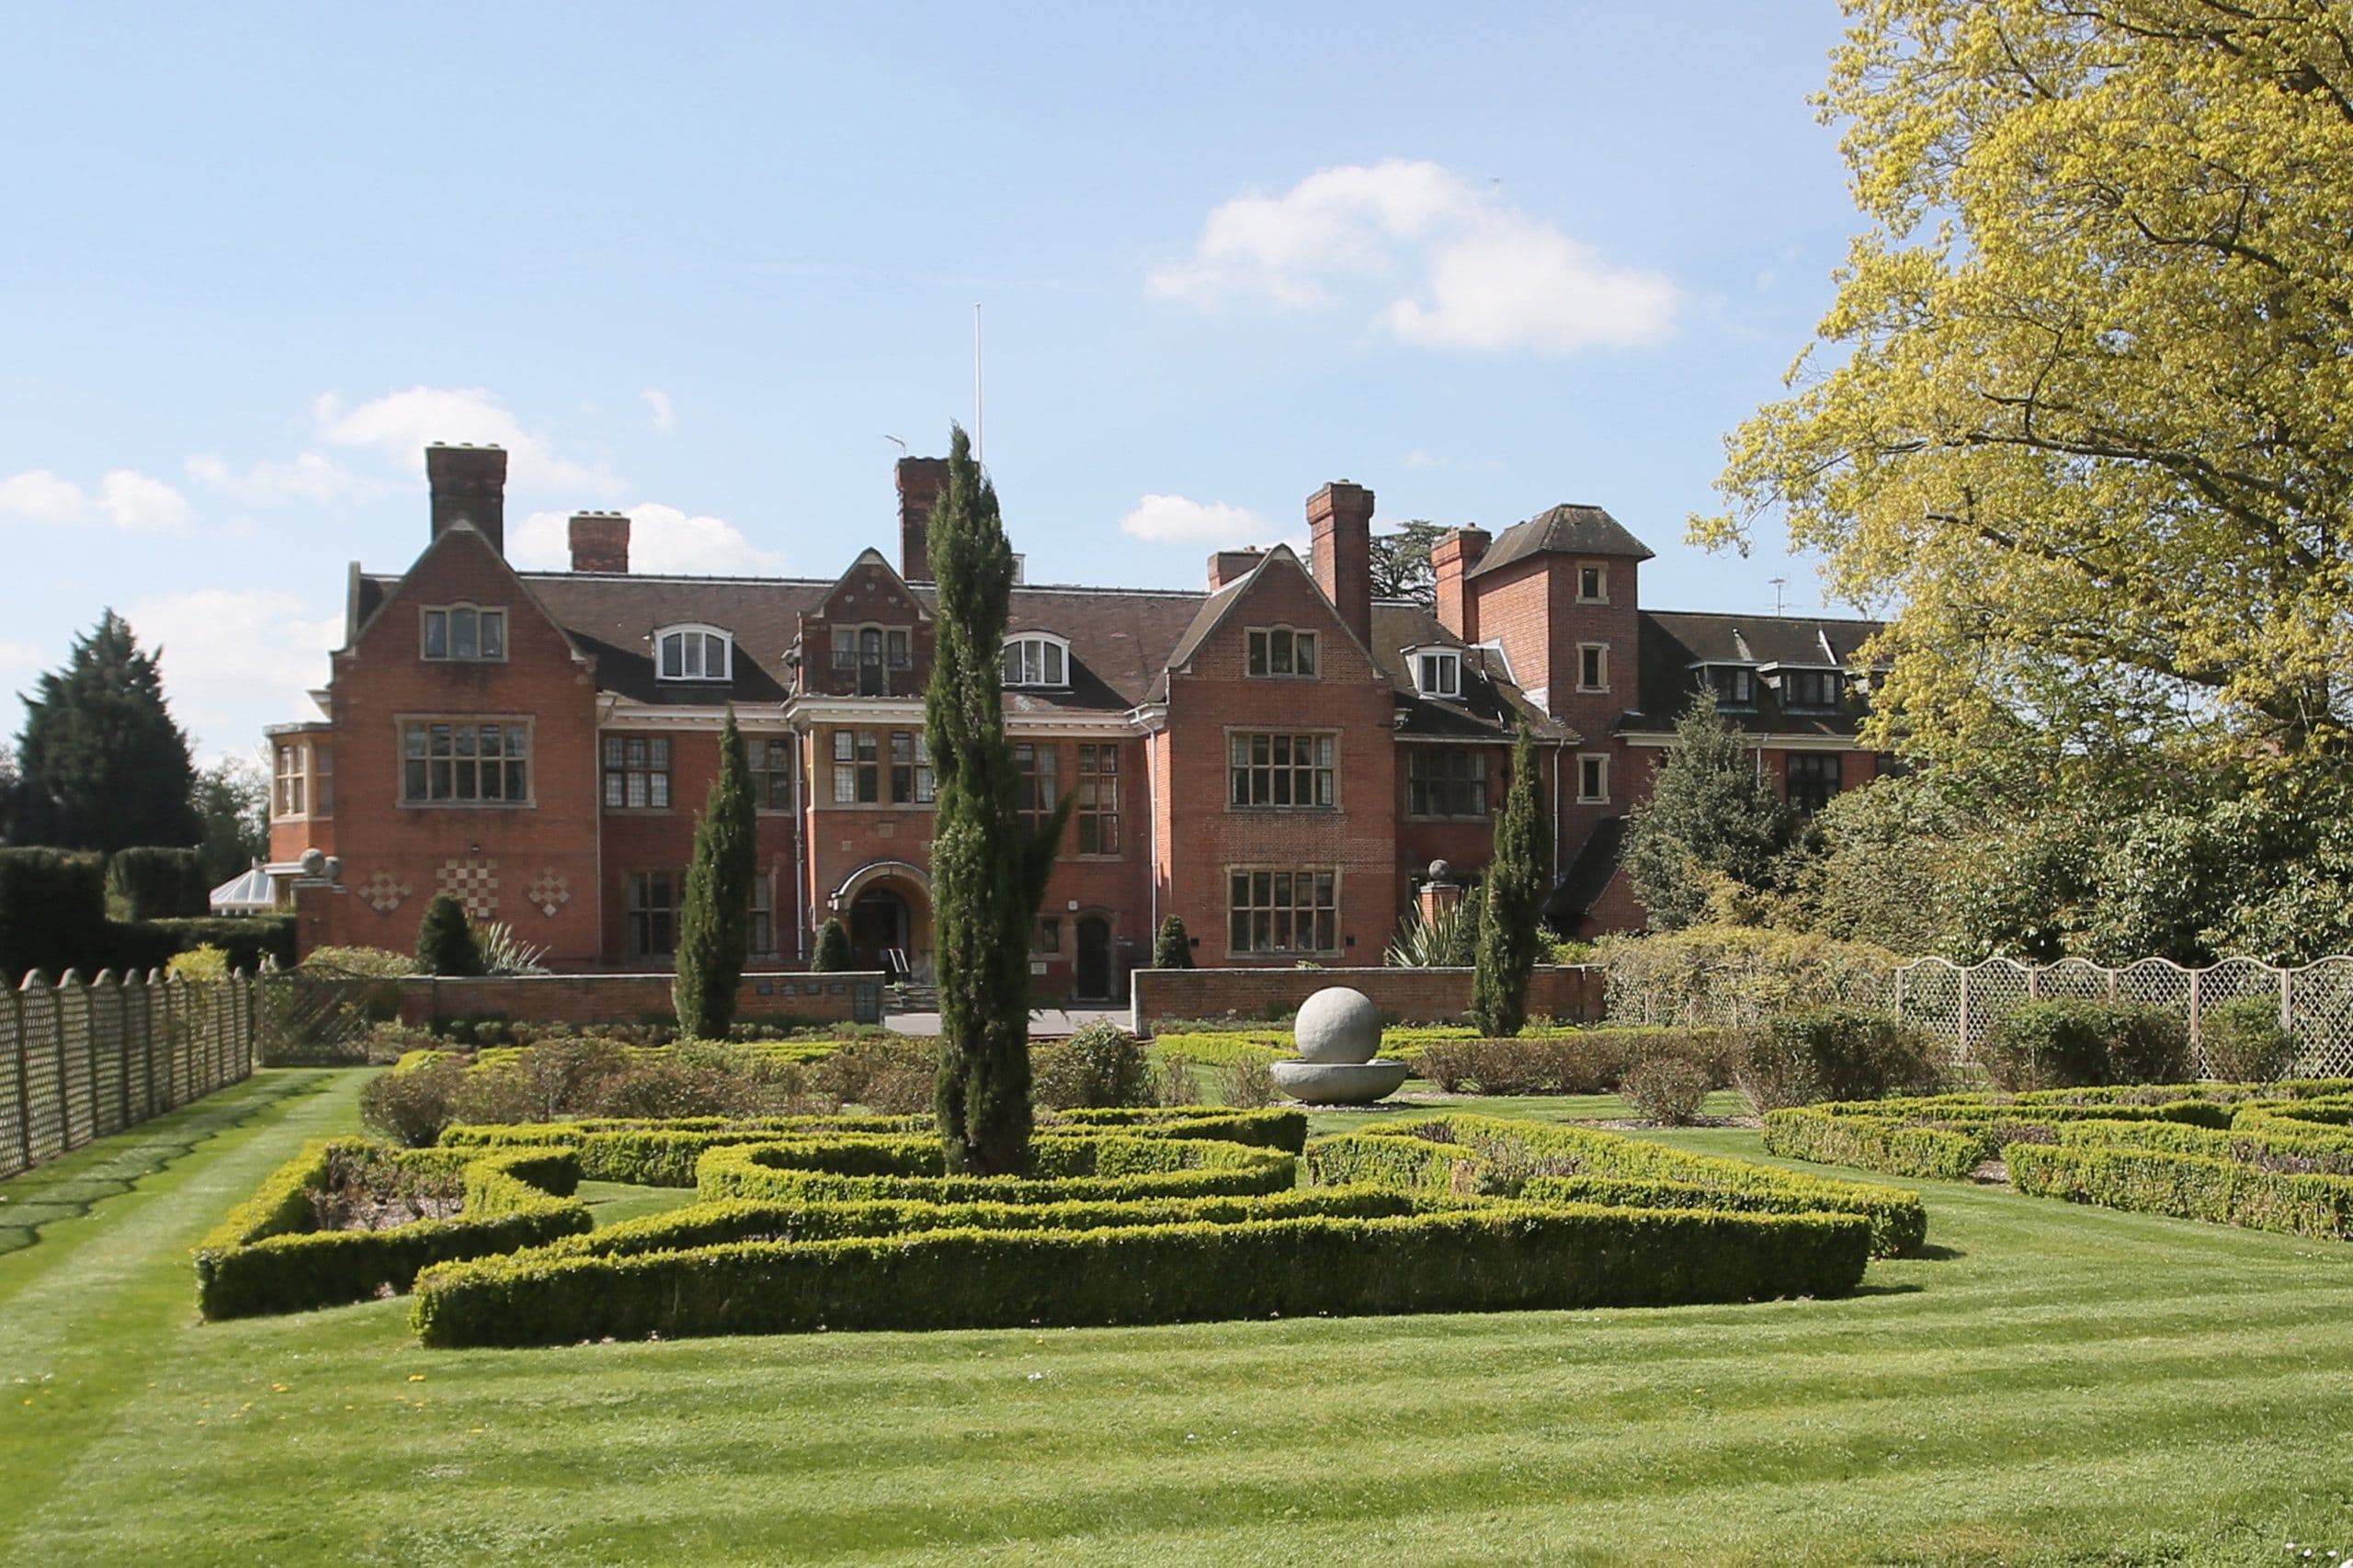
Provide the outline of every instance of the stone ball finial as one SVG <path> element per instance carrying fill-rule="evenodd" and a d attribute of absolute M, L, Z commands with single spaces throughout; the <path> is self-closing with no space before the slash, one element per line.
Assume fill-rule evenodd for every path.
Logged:
<path fill-rule="evenodd" d="M 1315 992 L 1302 1005 L 1293 1028 L 1299 1054 L 1305 1062 L 1323 1064 L 1352 1064 L 1370 1062 L 1378 1052 L 1381 1031 L 1379 1012 L 1368 995 L 1349 986 L 1330 986 Z"/>
<path fill-rule="evenodd" d="M 1431 861 L 1427 869 L 1427 880 L 1434 882 L 1449 882 L 1453 880 L 1451 863 L 1444 858 L 1438 858 Z"/>
<path fill-rule="evenodd" d="M 308 878 L 316 878 L 322 875 L 326 864 L 326 858 L 322 850 L 313 847 L 305 849 L 300 858 L 299 863 L 303 875 Z"/>

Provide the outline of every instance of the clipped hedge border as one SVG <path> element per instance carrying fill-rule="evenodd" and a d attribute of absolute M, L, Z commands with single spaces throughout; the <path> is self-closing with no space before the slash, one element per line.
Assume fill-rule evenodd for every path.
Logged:
<path fill-rule="evenodd" d="M 927 1138 L 811 1136 L 715 1146 L 699 1156 L 696 1187 L 701 1199 L 822 1201 L 898 1199 L 946 1203 L 981 1201 L 1034 1203 L 1095 1199 L 1114 1201 L 1171 1197 L 1247 1196 L 1282 1191 L 1297 1184 L 1297 1160 L 1286 1152 L 1216 1141 L 1100 1135 L 1035 1138 L 1030 1145 L 1034 1174 L 1026 1177 L 947 1176 L 939 1144 Z"/>
<path fill-rule="evenodd" d="M 1501 1185 L 1530 1199 L 1611 1203 L 1633 1207 L 1699 1208 L 1738 1212 L 1860 1214 L 1870 1224 L 1873 1256 L 1904 1256 L 1926 1244 L 1927 1209 L 1917 1195 L 1897 1188 L 1779 1171 L 1740 1160 L 1700 1154 L 1601 1131 L 1473 1116 L 1457 1116 L 1422 1122 L 1395 1124 L 1312 1141 L 1304 1155 L 1312 1185 L 1369 1181 L 1428 1193 L 1467 1192 Z"/>
<path fill-rule="evenodd" d="M 1767 1153 L 1816 1163 L 1878 1171 L 1913 1178 L 1966 1180 L 1989 1157 L 1983 1137 L 1924 1126 L 1909 1126 L 1893 1118 L 1827 1115 L 1813 1108 L 1792 1108 L 1768 1112 L 1762 1119 L 1761 1142 Z"/>
<path fill-rule="evenodd" d="M 2264 1170 L 2234 1159 L 2110 1144 L 2063 1143 L 2058 1146 L 2016 1143 L 2004 1150 L 2012 1182 L 2018 1192 L 2121 1210 L 2330 1240 L 2353 1240 L 2353 1179 L 2335 1176 L 2285 1174 Z"/>
<path fill-rule="evenodd" d="M 277 1171 L 197 1247 L 198 1304 L 206 1320 L 307 1310 L 368 1299 L 385 1290 L 406 1291 L 421 1268 L 438 1262 L 517 1251 L 592 1228 L 587 1207 L 570 1199 L 581 1174 L 577 1153 L 570 1149 L 521 1146 L 483 1153 L 438 1150 L 401 1151 L 360 1141 L 314 1141 Z M 425 1220 L 381 1231 L 307 1231 L 313 1193 L 327 1181 L 332 1162 L 340 1153 L 382 1160 L 411 1169 L 461 1176 L 464 1209 L 450 1220 Z"/>
<path fill-rule="evenodd" d="M 1279 1108 L 1250 1109 L 1212 1107 L 1177 1107 L 1174 1108 L 1094 1108 L 1060 1110 L 1041 1119 L 1040 1131 L 1049 1133 L 1063 1130 L 1102 1129 L 1133 1136 L 1209 1140 L 1281 1149 L 1297 1155 L 1303 1149 L 1308 1132 L 1308 1116 L 1303 1110 Z"/>
<path fill-rule="evenodd" d="M 2058 1131 L 2062 1145 L 2130 1147 L 2234 1161 L 2278 1174 L 2313 1174 L 2353 1177 L 2353 1131 L 2277 1115 L 2256 1107 L 2243 1110 L 2230 1130 L 2219 1131 L 2164 1123 L 2120 1121 L 2092 1121 L 2065 1124 Z"/>
<path fill-rule="evenodd" d="M 946 1229 L 880 1239 L 740 1243 L 685 1251 L 597 1256 L 521 1256 L 439 1266 L 420 1278 L 410 1321 L 426 1346 L 554 1344 L 588 1339 L 857 1329 L 926 1329 L 1161 1323 L 1242 1318 L 1638 1306 L 1847 1294 L 1862 1278 L 1870 1230 L 1859 1217 L 1612 1210 L 1497 1202 L 1379 1218 L 1301 1217 L 1221 1224 L 1200 1221 L 1075 1231 Z"/>

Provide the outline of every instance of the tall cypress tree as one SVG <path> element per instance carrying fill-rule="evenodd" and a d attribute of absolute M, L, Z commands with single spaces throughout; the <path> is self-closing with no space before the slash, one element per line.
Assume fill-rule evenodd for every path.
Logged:
<path fill-rule="evenodd" d="M 973 460 L 967 433 L 952 428 L 948 481 L 929 523 L 928 544 L 938 594 L 933 671 L 926 696 L 927 743 L 938 774 L 931 858 L 942 1048 L 935 1103 L 949 1170 L 996 1176 L 1025 1171 L 1033 1123 L 1028 1040 L 1029 937 L 1070 801 L 1063 801 L 1043 832 L 1026 835 L 1017 806 L 1017 774 L 1004 723 L 1000 673 L 1014 564 L 994 488 Z"/>
<path fill-rule="evenodd" d="M 1512 757 L 1512 776 L 1495 838 L 1495 852 L 1485 880 L 1476 946 L 1472 1011 L 1477 1028 L 1490 1037 L 1514 1037 L 1526 1023 L 1526 992 L 1540 941 L 1540 918 L 1549 891 L 1552 827 L 1543 807 L 1540 775 L 1533 737 L 1524 723 L 1518 728 Z"/>
<path fill-rule="evenodd" d="M 160 654 L 141 652 L 128 622 L 108 608 L 93 632 L 74 642 L 65 668 L 40 676 L 17 749 L 22 781 L 16 835 L 20 843 L 108 850 L 134 846 L 194 846 L 203 835 L 192 801 L 195 776 L 188 738 L 168 713 L 160 674 Z"/>
<path fill-rule="evenodd" d="M 756 814 L 745 751 L 731 703 L 722 731 L 720 767 L 697 825 L 681 918 L 673 998 L 681 1034 L 690 1039 L 723 1039 L 733 1022 L 740 983 L 748 951 L 751 898 L 756 869 Z"/>

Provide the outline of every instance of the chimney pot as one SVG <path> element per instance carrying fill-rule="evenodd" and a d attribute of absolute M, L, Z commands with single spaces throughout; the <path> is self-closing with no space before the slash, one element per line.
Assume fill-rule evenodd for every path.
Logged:
<path fill-rule="evenodd" d="M 1432 550 L 1438 619 L 1444 628 L 1466 642 L 1476 643 L 1480 639 L 1477 597 L 1465 582 L 1468 574 L 1480 563 L 1493 541 L 1487 530 L 1467 526 L 1442 536 Z"/>
<path fill-rule="evenodd" d="M 901 576 L 910 582 L 933 580 L 927 551 L 927 525 L 949 480 L 949 464 L 947 459 L 905 457 L 898 460 L 894 471 L 899 500 L 902 558 Z"/>
<path fill-rule="evenodd" d="M 572 572 L 624 574 L 629 571 L 631 519 L 623 513 L 589 511 L 574 514 L 569 520 L 568 530 Z"/>
<path fill-rule="evenodd" d="M 504 554 L 504 490 L 507 467 L 507 451 L 497 446 L 449 445 L 437 442 L 425 449 L 431 501 L 431 536 L 437 539 L 454 523 L 463 520 L 479 531 L 500 554 Z"/>

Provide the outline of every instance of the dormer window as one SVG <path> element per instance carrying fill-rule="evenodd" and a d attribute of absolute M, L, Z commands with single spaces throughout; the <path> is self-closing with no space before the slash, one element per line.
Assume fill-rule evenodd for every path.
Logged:
<path fill-rule="evenodd" d="M 1247 673 L 1253 676 L 1314 676 L 1318 671 L 1317 633 L 1279 627 L 1249 630 L 1246 634 Z"/>
<path fill-rule="evenodd" d="M 1449 648 L 1427 648 L 1415 651 L 1414 660 L 1416 688 L 1423 697 L 1455 699 L 1461 695 L 1461 665 L 1460 650 Z"/>
<path fill-rule="evenodd" d="M 703 627 L 669 628 L 657 634 L 657 674 L 662 680 L 725 682 L 732 678 L 732 638 L 723 631 Z"/>
<path fill-rule="evenodd" d="M 1834 711 L 1843 707 L 1844 683 L 1840 671 L 1825 669 L 1787 669 L 1781 673 L 1780 698 L 1782 707 L 1793 710 Z"/>
<path fill-rule="evenodd" d="M 1712 691 L 1720 707 L 1729 709 L 1750 709 L 1756 706 L 1756 674 L 1751 666 L 1717 665 L 1702 666 L 1700 673 L 1702 685 Z"/>
<path fill-rule="evenodd" d="M 1003 653 L 1003 684 L 1007 687 L 1060 688 L 1069 686 L 1068 643 L 1064 640 L 1049 634 L 1030 633 L 1006 639 Z"/>
<path fill-rule="evenodd" d="M 503 662 L 506 657 L 505 641 L 505 611 L 501 608 L 484 608 L 470 605 L 428 608 L 423 610 L 422 657 L 429 661 L 472 662 Z"/>

